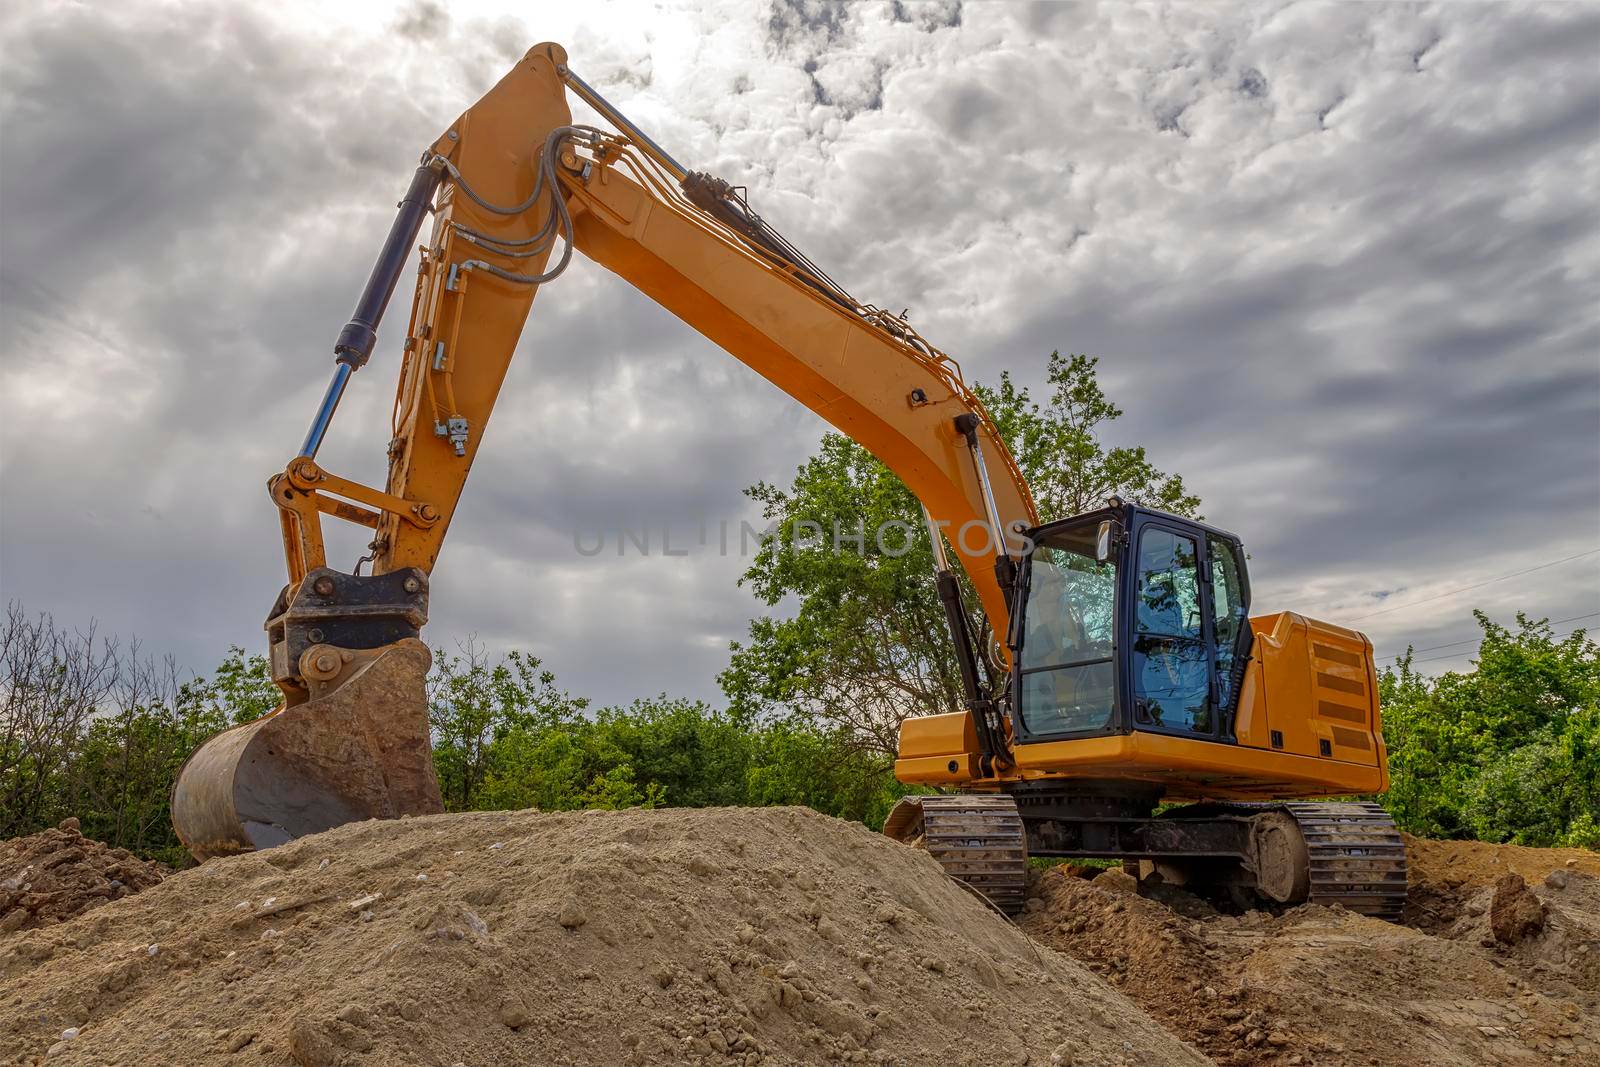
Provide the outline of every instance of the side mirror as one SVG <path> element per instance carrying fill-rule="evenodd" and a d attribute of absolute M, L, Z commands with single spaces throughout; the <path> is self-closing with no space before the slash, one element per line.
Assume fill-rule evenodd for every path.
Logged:
<path fill-rule="evenodd" d="M 1095 556 L 1098 563 L 1106 563 L 1112 557 L 1115 526 L 1114 520 L 1101 520 L 1098 525 L 1095 546 Z"/>

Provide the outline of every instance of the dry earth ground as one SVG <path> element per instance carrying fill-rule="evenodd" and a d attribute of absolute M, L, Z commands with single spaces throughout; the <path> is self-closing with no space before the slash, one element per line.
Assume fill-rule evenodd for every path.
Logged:
<path fill-rule="evenodd" d="M 215 1064 L 384 1065 L 612 1064 L 803 1065 L 854 1062 L 909 1065 L 1050 1064 L 1203 1065 L 1206 1061 L 1077 961 L 1044 948 L 945 876 L 930 857 L 853 824 L 791 808 L 464 814 L 345 826 L 274 850 L 210 862 L 54 925 L 2 935 L 0 955 L 0 1062 L 105 1065 Z"/>
<path fill-rule="evenodd" d="M 1408 839 L 1411 887 L 1406 924 L 1394 925 L 1333 908 L 1306 905 L 1278 914 L 1224 915 L 1187 893 L 1157 889 L 1157 900 L 1137 895 L 1134 881 L 1117 869 L 1086 880 L 1093 872 L 1057 867 L 1037 878 L 1021 926 L 1037 940 L 1083 961 L 1166 1025 L 1220 1063 L 1259 1065 L 1422 1065 L 1600 1063 L 1600 856 L 1592 852 Z"/>
<path fill-rule="evenodd" d="M 1124 873 L 1053 868 L 1034 879 L 1027 911 L 1015 926 L 951 883 L 925 854 L 802 808 L 478 814 L 351 825 L 271 852 L 222 860 L 171 876 L 61 828 L 0 847 L 0 1063 L 277 1065 L 698 1064 L 800 1065 L 857 1062 L 906 1065 L 1083 1064 L 1415 1065 L 1589 1063 L 1600 1057 L 1600 859 L 1595 853 L 1408 839 L 1413 883 L 1406 924 L 1395 926 L 1324 906 L 1230 915 L 1175 889 L 1144 898 Z"/>

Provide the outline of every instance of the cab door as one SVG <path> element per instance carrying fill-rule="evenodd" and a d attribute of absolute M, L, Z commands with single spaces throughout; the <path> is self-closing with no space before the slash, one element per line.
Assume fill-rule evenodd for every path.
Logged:
<path fill-rule="evenodd" d="M 1130 556 L 1129 685 L 1134 728 L 1208 739 L 1218 737 L 1216 640 L 1211 591 L 1204 579 L 1206 542 L 1203 531 L 1161 518 L 1140 522 Z"/>

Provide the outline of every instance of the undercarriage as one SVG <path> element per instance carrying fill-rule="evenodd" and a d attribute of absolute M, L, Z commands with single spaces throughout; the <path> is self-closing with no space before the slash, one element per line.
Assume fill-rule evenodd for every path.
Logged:
<path fill-rule="evenodd" d="M 1155 811 L 1160 796 L 1119 783 L 1061 785 L 1024 783 L 1009 793 L 962 794 L 903 798 L 883 827 L 886 835 L 925 847 L 949 874 L 1013 916 L 1022 910 L 1029 857 L 1118 859 L 1142 881 L 1180 886 L 1205 895 L 1227 894 L 1240 904 L 1257 897 L 1278 904 L 1333 904 L 1389 921 L 1399 921 L 1406 897 L 1405 846 L 1391 818 L 1376 804 L 1361 802 L 1207 802 Z"/>

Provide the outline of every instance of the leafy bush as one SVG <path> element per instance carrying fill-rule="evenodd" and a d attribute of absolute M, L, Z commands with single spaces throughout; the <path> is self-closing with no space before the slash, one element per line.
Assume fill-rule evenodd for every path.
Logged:
<path fill-rule="evenodd" d="M 878 826 L 904 788 L 893 781 L 890 760 L 858 746 L 846 732 L 781 720 L 744 718 L 695 701 L 664 696 L 591 712 L 586 700 L 568 694 L 537 658 L 519 651 L 494 659 L 470 640 L 458 654 L 437 653 L 428 686 L 435 765 L 448 810 L 616 808 L 674 806 L 798 804 Z M 273 710 L 280 699 L 264 657 L 233 648 L 212 675 L 180 681 L 175 665 L 141 656 L 138 647 L 59 627 L 47 616 L 30 617 L 14 604 L 0 626 L 0 837 L 32 833 L 73 814 L 85 834 L 177 866 L 189 861 L 171 826 L 167 800 L 182 761 L 210 735 Z"/>
<path fill-rule="evenodd" d="M 1600 847 L 1600 648 L 1580 630 L 1557 641 L 1546 622 L 1517 614 L 1515 630 L 1496 625 L 1480 612 L 1474 614 L 1484 632 L 1475 669 L 1429 678 L 1415 671 L 1410 651 L 1380 676 L 1380 698 L 1390 759 L 1391 789 L 1382 799 L 1404 829 L 1423 836 L 1478 839 L 1536 846 Z"/>
<path fill-rule="evenodd" d="M 755 720 L 725 712 L 698 701 L 661 696 L 587 714 L 582 703 L 554 690 L 551 681 L 529 684 L 538 661 L 522 656 L 522 681 L 495 688 L 468 681 L 450 686 L 455 698 L 448 708 L 435 705 L 436 757 L 442 781 L 461 782 L 462 753 L 442 740 L 471 733 L 477 724 L 491 723 L 478 755 L 482 782 L 472 792 L 446 791 L 451 810 L 535 807 L 545 809 L 799 804 L 878 827 L 904 788 L 893 780 L 890 760 L 854 742 L 848 732 L 785 719 Z M 492 690 L 500 701 L 557 709 L 544 716 L 508 716 L 461 698 L 470 691 L 483 701 Z M 489 674 L 498 669 L 481 664 L 471 670 Z M 476 724 L 463 731 L 457 720 Z"/>

